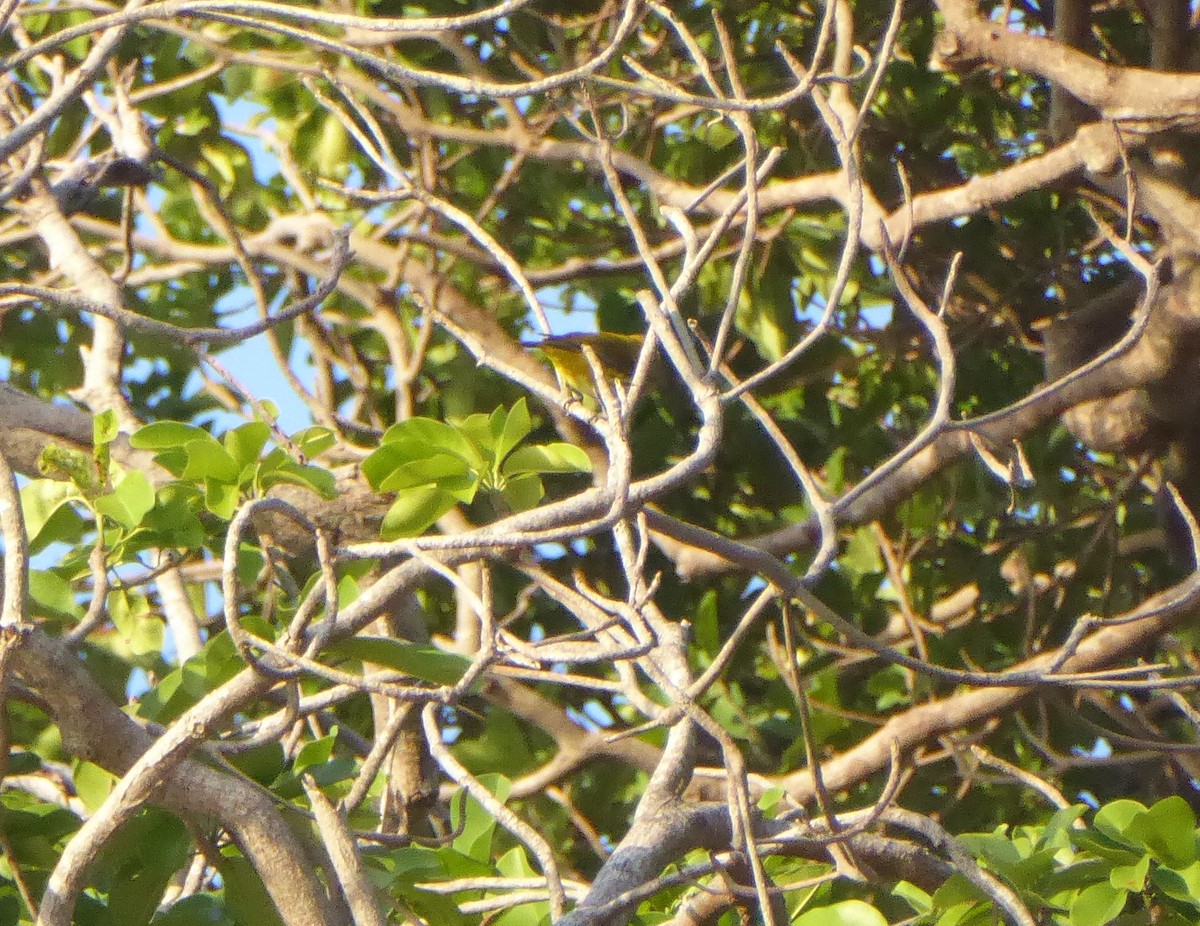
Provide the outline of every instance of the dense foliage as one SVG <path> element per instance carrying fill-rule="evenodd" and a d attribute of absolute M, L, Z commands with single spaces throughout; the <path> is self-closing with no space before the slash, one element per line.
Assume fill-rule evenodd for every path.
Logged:
<path fill-rule="evenodd" d="M 0 641 L 0 921 L 43 926 L 590 924 L 1187 924 L 1200 919 L 1197 611 L 1200 479 L 1200 206 L 1190 186 L 1200 162 L 1199 30 L 1186 0 L 802 3 L 508 0 L 485 10 L 463 2 L 195 0 L 0 3 L 0 523 L 5 551 Z"/>

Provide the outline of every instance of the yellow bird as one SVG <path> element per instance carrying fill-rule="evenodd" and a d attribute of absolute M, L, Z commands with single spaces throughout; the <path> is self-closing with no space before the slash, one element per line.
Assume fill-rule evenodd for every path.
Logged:
<path fill-rule="evenodd" d="M 626 382 L 632 376 L 645 336 L 610 332 L 599 332 L 592 334 L 577 334 L 549 337 L 534 345 L 553 366 L 564 385 L 586 397 L 594 397 L 593 379 L 591 369 L 583 352 L 585 345 L 593 352 L 606 376 Z"/>

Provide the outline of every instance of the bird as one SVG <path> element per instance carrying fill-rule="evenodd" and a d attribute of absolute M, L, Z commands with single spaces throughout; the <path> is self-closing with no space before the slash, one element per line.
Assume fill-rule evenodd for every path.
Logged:
<path fill-rule="evenodd" d="M 564 386 L 588 398 L 594 398 L 595 391 L 592 370 L 584 353 L 585 347 L 592 351 L 606 376 L 625 382 L 632 376 L 644 341 L 643 335 L 610 332 L 579 333 L 546 337 L 533 345 L 552 365 Z"/>

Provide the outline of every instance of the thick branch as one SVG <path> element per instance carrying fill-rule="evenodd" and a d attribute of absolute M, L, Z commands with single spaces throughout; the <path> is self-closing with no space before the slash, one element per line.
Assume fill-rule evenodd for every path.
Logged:
<path fill-rule="evenodd" d="M 246 779 L 192 758 L 185 760 L 165 777 L 153 800 L 205 826 L 220 825 L 231 833 L 254 866 L 287 926 L 334 926 L 336 922 L 311 861 L 269 793 Z M 153 737 L 113 703 L 68 648 L 33 627 L 13 650 L 13 666 L 20 678 L 49 704 L 62 733 L 64 748 L 73 755 L 122 776 L 154 742 Z M 242 703 L 261 694 L 267 684 L 248 671 L 239 676 L 239 690 L 230 692 L 230 700 Z"/>
<path fill-rule="evenodd" d="M 939 39 L 939 51 L 945 59 L 986 60 L 994 64 L 1040 76 L 1065 89 L 1078 99 L 1097 109 L 1105 119 L 1155 129 L 1194 123 L 1200 119 L 1200 75 L 1165 73 L 1137 68 L 1126 68 L 1108 64 L 1054 40 L 1013 31 L 980 15 L 975 0 L 938 0 L 937 5 L 945 18 L 946 31 Z"/>
<path fill-rule="evenodd" d="M 861 782 L 887 768 L 893 743 L 906 752 L 941 735 L 1010 712 L 1018 703 L 1037 694 L 1033 687 L 977 689 L 919 705 L 893 718 L 872 735 L 837 758 L 821 763 L 823 785 L 830 790 L 841 790 Z M 1128 614 L 1119 616 L 1079 645 L 1076 653 L 1062 665 L 1060 673 L 1083 673 L 1102 669 L 1131 654 L 1195 612 L 1200 602 L 1200 585 L 1193 576 L 1182 584 L 1153 597 Z M 797 801 L 810 801 L 815 795 L 812 773 L 806 769 L 784 777 L 781 783 Z M 1011 671 L 1035 672 L 1047 669 L 1062 659 L 1062 652 L 1056 649 L 1015 665 Z"/>

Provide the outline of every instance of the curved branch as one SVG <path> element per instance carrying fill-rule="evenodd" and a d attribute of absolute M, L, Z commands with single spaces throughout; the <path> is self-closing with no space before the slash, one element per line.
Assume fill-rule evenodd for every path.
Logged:
<path fill-rule="evenodd" d="M 187 757 L 165 775 L 150 799 L 196 821 L 217 822 L 230 832 L 254 866 L 287 926 L 334 926 L 338 924 L 308 856 L 269 793 L 243 777 Z M 37 628 L 30 628 L 11 652 L 14 670 L 49 706 L 62 733 L 64 746 L 71 754 L 95 763 L 115 774 L 125 775 L 154 744 L 156 739 L 116 706 L 69 650 Z M 264 693 L 269 686 L 246 671 L 222 688 L 221 704 L 229 711 Z"/>
<path fill-rule="evenodd" d="M 1152 130 L 1191 124 L 1200 121 L 1200 75 L 1160 72 L 1105 63 L 1065 44 L 1047 38 L 1016 32 L 980 16 L 976 0 L 937 0 L 936 4 L 945 18 L 946 31 L 939 39 L 939 50 L 944 59 L 986 60 L 997 65 L 1044 77 L 1101 112 L 1106 119 L 1127 124 L 1136 129 Z"/>

